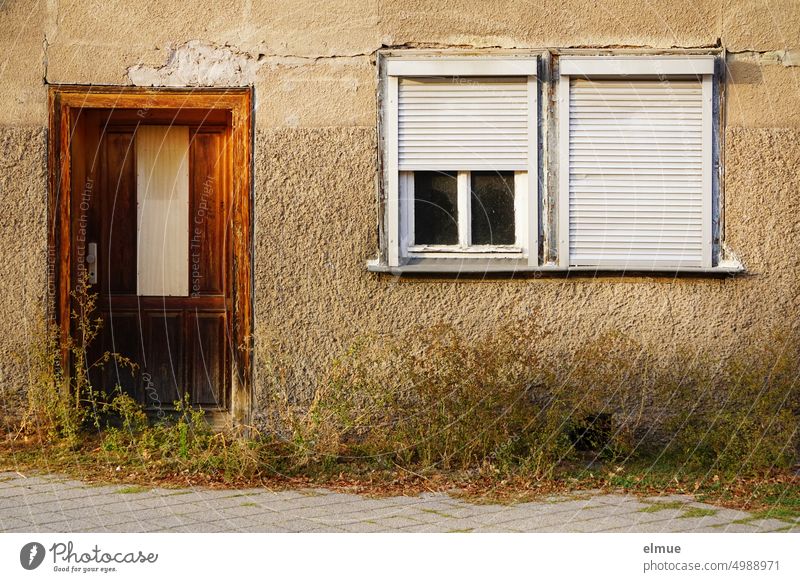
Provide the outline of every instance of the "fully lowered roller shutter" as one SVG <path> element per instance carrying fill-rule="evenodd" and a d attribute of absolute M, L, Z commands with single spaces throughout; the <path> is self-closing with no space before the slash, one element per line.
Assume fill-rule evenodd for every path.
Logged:
<path fill-rule="evenodd" d="M 398 152 L 399 170 L 527 170 L 530 129 L 529 93 L 527 77 L 521 76 L 516 78 L 486 79 L 454 77 L 423 79 L 404 78 L 399 81 L 398 95 Z"/>
<path fill-rule="evenodd" d="M 595 80 L 574 78 L 569 81 L 569 264 L 580 266 L 675 266 L 700 267 L 703 260 L 703 236 L 704 138 L 704 118 L 702 81 L 698 80 Z"/>

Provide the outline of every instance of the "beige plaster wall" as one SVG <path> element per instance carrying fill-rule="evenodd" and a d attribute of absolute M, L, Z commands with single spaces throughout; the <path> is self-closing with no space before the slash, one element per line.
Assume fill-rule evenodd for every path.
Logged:
<path fill-rule="evenodd" d="M 608 330 L 619 330 L 668 353 L 679 342 L 713 353 L 745 348 L 778 323 L 797 323 L 799 310 L 800 120 L 800 2 L 730 0 L 600 1 L 588 8 L 583 0 L 478 2 L 465 0 L 387 2 L 375 0 L 277 1 L 190 0 L 186 2 L 58 1 L 11 0 L 0 7 L 0 323 L 0 379 L 5 406 L 26 383 L 25 368 L 13 354 L 23 353 L 46 294 L 46 83 L 188 85 L 255 85 L 257 99 L 255 159 L 255 310 L 257 341 L 277 337 L 302 378 L 310 381 L 355 337 L 377 331 L 409 332 L 414 325 L 448 322 L 468 332 L 490 328 L 516 316 L 537 317 L 562 349 L 576 354 L 582 341 Z M 403 279 L 366 273 L 365 262 L 377 255 L 375 51 L 385 46 L 520 48 L 626 46 L 667 48 L 717 46 L 729 50 L 725 144 L 725 204 L 727 244 L 745 263 L 749 275 L 732 279 L 684 278 L 591 278 L 506 280 Z"/>

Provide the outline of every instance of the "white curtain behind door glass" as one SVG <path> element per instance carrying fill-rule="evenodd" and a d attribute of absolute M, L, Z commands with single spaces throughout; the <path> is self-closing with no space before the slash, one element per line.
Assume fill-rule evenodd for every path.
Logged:
<path fill-rule="evenodd" d="M 137 266 L 138 296 L 188 296 L 188 262 L 189 164 L 188 160 L 189 140 L 188 126 L 140 126 L 136 132 L 137 202 Z"/>

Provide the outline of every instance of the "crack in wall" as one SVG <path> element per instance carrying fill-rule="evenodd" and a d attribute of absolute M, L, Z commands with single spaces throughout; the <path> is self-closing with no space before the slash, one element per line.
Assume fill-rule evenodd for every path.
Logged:
<path fill-rule="evenodd" d="M 47 34 L 45 34 L 43 41 L 43 53 L 42 57 L 43 75 L 42 79 L 44 84 L 48 84 L 48 59 L 49 43 L 47 39 Z"/>
<path fill-rule="evenodd" d="M 242 51 L 228 44 L 221 45 L 201 40 L 192 40 L 171 50 L 170 54 L 165 64 L 160 66 L 133 65 L 127 69 L 127 77 L 133 85 L 142 86 L 247 86 L 255 83 L 257 71 L 262 66 L 299 66 L 327 61 L 369 58 L 374 61 L 379 50 L 423 49 L 436 50 L 448 49 L 459 50 L 542 50 L 541 48 L 524 46 L 504 46 L 493 44 L 406 43 L 395 45 L 382 44 L 369 51 L 328 55 L 312 56 L 274 53 L 270 54 Z M 568 47 L 554 48 L 550 50 L 579 49 L 609 50 L 616 49 L 670 50 L 624 45 L 605 45 L 599 46 L 575 45 Z M 718 40 L 715 45 L 672 48 L 699 49 L 714 48 L 720 44 Z"/>
<path fill-rule="evenodd" d="M 47 0 L 47 4 L 46 17 L 43 29 L 43 53 L 42 57 L 43 77 L 44 84 L 48 84 L 49 56 L 49 52 L 53 37 L 57 35 L 59 15 L 59 4 L 57 0 Z"/>
<path fill-rule="evenodd" d="M 503 46 L 495 44 L 453 44 L 433 42 L 428 43 L 412 42 L 393 45 L 381 44 L 369 51 L 313 56 L 284 53 L 255 53 L 241 50 L 227 43 L 221 44 L 200 40 L 191 40 L 170 50 L 170 54 L 163 65 L 155 66 L 136 64 L 127 68 L 126 77 L 131 84 L 138 86 L 169 87 L 192 86 L 249 86 L 255 84 L 258 70 L 263 66 L 280 67 L 304 66 L 321 62 L 369 58 L 374 61 L 378 52 L 384 50 L 426 49 L 431 50 L 549 50 L 555 53 L 566 50 L 643 50 L 650 51 L 718 49 L 722 44 L 719 38 L 715 43 L 706 45 L 659 47 L 615 44 L 597 45 L 573 45 L 562 47 L 536 47 L 516 45 Z M 800 66 L 800 49 L 761 51 L 744 50 L 727 52 L 733 60 L 743 60 L 764 65 Z M 48 83 L 48 56 L 52 43 L 51 36 L 57 32 L 58 16 L 53 14 L 44 32 L 42 65 L 44 82 Z"/>

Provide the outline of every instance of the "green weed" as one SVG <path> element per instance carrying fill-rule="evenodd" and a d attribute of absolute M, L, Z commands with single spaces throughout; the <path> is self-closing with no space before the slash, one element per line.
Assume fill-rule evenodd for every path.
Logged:
<path fill-rule="evenodd" d="M 689 507 L 684 510 L 682 514 L 677 517 L 682 518 L 698 518 L 716 515 L 719 510 L 713 509 L 702 508 L 694 507 Z"/>
<path fill-rule="evenodd" d="M 670 509 L 680 509 L 684 508 L 686 504 L 683 502 L 677 501 L 672 502 L 657 502 L 647 507 L 639 509 L 638 511 L 644 513 L 652 513 Z"/>
<path fill-rule="evenodd" d="M 115 491 L 115 493 L 120 494 L 135 494 L 147 492 L 151 489 L 141 486 L 129 486 Z"/>

